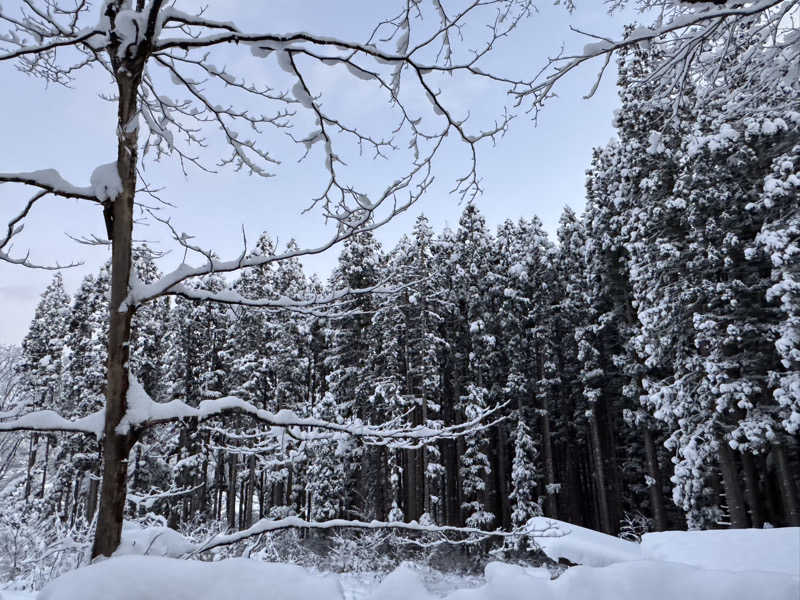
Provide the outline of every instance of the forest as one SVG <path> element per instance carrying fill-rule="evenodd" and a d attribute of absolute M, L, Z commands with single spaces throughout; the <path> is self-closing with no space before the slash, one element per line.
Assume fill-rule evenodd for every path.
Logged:
<path fill-rule="evenodd" d="M 261 599 L 265 581 L 274 582 L 276 598 L 345 598 L 341 580 L 324 579 L 335 572 L 375 570 L 383 579 L 372 599 L 476 598 L 678 598 L 793 598 L 800 584 L 800 333 L 800 17 L 797 0 L 728 1 L 612 0 L 611 13 L 631 6 L 660 14 L 649 27 L 627 25 L 618 41 L 572 28 L 592 40 L 579 53 L 551 55 L 538 75 L 505 72 L 514 61 L 482 62 L 537 10 L 528 0 L 410 3 L 376 24 L 364 41 L 350 33 L 250 31 L 193 5 L 189 13 L 161 0 L 107 0 L 101 4 L 27 0 L 1 13 L 0 58 L 49 84 L 70 87 L 85 68 L 109 74 L 113 92 L 98 86 L 98 97 L 114 104 L 116 159 L 93 170 L 89 186 L 73 185 L 55 169 L 0 172 L 2 188 L 31 193 L 1 231 L 2 265 L 54 271 L 20 345 L 0 346 L 0 587 L 50 600 L 105 598 L 110 585 L 119 600 Z M 481 206 L 505 200 L 482 195 L 478 148 L 497 143 L 521 114 L 535 121 L 568 75 L 595 58 L 601 62 L 586 97 L 594 95 L 613 59 L 619 101 L 612 140 L 594 149 L 586 168 L 583 210 L 575 212 L 564 198 L 531 197 L 528 216 L 489 227 Z M 243 254 L 225 258 L 179 229 L 170 212 L 176 205 L 144 176 L 144 167 L 169 156 L 183 173 L 231 169 L 268 180 L 297 158 L 296 184 L 315 187 L 301 210 L 326 224 L 326 241 L 306 247 L 284 231 L 266 231 L 250 246 L 242 224 Z M 90 233 L 74 241 L 108 250 L 108 261 L 70 291 L 60 270 L 81 265 L 20 250 L 24 227 L 45 198 L 91 206 L 105 226 L 105 238 Z M 341 83 L 374 87 L 387 114 L 359 113 L 337 99 Z M 458 224 L 437 229 L 424 214 L 424 202 L 460 202 Z M 379 228 L 413 208 L 417 221 L 395 242 L 382 244 Z M 339 253 L 333 272 L 323 277 L 304 267 L 304 258 L 325 252 Z M 556 231 L 548 231 L 535 212 L 546 203 L 564 206 Z M 434 197 L 437 173 L 456 169 L 450 196 Z M 435 595 L 421 571 L 443 555 L 450 561 L 437 576 Z M 478 90 L 486 105 L 474 113 L 458 99 L 464 89 Z M 367 157 L 388 161 L 372 173 L 347 164 Z M 499 91 L 504 105 L 486 120 L 492 94 Z M 148 226 L 158 227 L 167 239 L 146 242 Z M 457 168 L 450 161 L 455 147 L 467 157 Z M 449 576 L 470 577 L 483 569 L 481 584 Z M 332 66 L 340 79 L 315 76 Z M 537 169 L 522 155 L 516 168 Z M 573 13 L 575 2 L 554 2 Z"/>
<path fill-rule="evenodd" d="M 273 436 L 233 415 L 213 424 L 190 419 L 144 436 L 131 459 L 129 515 L 156 513 L 181 529 L 221 521 L 244 530 L 260 518 L 297 515 L 310 520 L 340 518 L 510 529 L 539 514 L 609 533 L 671 529 L 799 525 L 800 425 L 800 288 L 797 281 L 800 112 L 790 109 L 793 87 L 765 99 L 759 116 L 735 120 L 714 102 L 674 119 L 672 106 L 653 107 L 643 86 L 631 90 L 625 82 L 647 72 L 653 53 L 634 49 L 619 58 L 620 109 L 615 117 L 619 138 L 596 151 L 588 169 L 585 212 L 563 211 L 556 239 L 551 239 L 535 216 L 488 230 L 477 203 L 466 203 L 457 228 L 434 232 L 423 215 L 395 247 L 384 249 L 369 231 L 347 239 L 329 281 L 305 274 L 298 259 L 246 270 L 235 280 L 215 273 L 197 280 L 197 289 L 218 293 L 231 289 L 246 297 L 296 297 L 340 289 L 379 288 L 376 293 L 345 298 L 322 310 L 288 312 L 181 298 L 156 300 L 136 313 L 131 355 L 132 370 L 144 391 L 157 402 L 179 399 L 195 407 L 203 400 L 235 395 L 271 412 L 287 410 L 333 422 L 385 423 L 409 417 L 416 426 L 460 425 L 493 406 L 492 423 L 462 437 L 404 449 L 362 444 L 350 438 L 307 440 Z M 105 267 L 85 280 L 71 299 L 57 274 L 43 294 L 17 360 L 29 408 L 53 408 L 66 417 L 82 417 L 103 406 L 109 274 Z M 45 516 L 89 524 L 97 508 L 99 452 L 75 437 L 33 434 L 23 442 L 4 439 L 6 466 L 13 452 L 26 456 L 25 467 L 2 493 L 33 521 Z M 137 278 L 147 284 L 158 277 L 155 252 L 141 245 L 134 251 Z M 254 252 L 269 255 L 277 250 L 266 232 Z M 666 125 L 656 134 L 652 122 Z"/>

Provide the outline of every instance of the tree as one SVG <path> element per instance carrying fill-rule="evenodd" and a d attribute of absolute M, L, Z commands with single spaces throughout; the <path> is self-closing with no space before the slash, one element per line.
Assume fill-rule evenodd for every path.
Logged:
<path fill-rule="evenodd" d="M 730 105 L 739 109 L 753 108 L 761 102 L 765 89 L 797 81 L 796 63 L 800 42 L 796 34 L 798 27 L 796 16 L 799 0 L 768 0 L 749 2 L 718 0 L 712 3 L 699 0 L 609 0 L 612 13 L 633 5 L 642 12 L 655 11 L 653 25 L 629 29 L 621 39 L 613 40 L 572 28 L 577 33 L 592 40 L 581 51 L 574 54 L 562 53 L 550 59 L 537 80 L 528 88 L 517 91 L 518 102 L 529 102 L 537 109 L 553 96 L 553 88 L 570 72 L 595 59 L 602 59 L 603 63 L 586 97 L 593 96 L 614 54 L 629 48 L 656 46 L 662 51 L 650 76 L 640 82 L 652 88 L 654 98 L 671 99 L 674 106 L 678 107 L 693 79 L 700 78 L 708 82 L 706 97 L 709 101 L 728 98 L 734 91 L 736 101 Z M 564 4 L 569 11 L 576 9 L 574 0 L 565 0 Z M 704 52 L 699 49 L 714 47 L 715 52 Z M 738 83 L 733 90 L 732 83 L 735 79 Z"/>
<path fill-rule="evenodd" d="M 154 418 L 135 422 L 129 413 L 131 382 L 130 364 L 132 319 L 141 306 L 164 296 L 177 296 L 233 304 L 306 310 L 330 299 L 247 298 L 239 294 L 187 285 L 189 279 L 274 263 L 304 254 L 320 252 L 349 237 L 376 228 L 410 206 L 428 189 L 446 138 L 452 134 L 467 147 L 470 158 L 466 172 L 456 180 L 455 190 L 469 197 L 479 192 L 476 146 L 481 142 L 504 133 L 512 115 L 505 114 L 487 128 L 475 128 L 457 113 L 452 100 L 439 89 L 452 76 L 478 79 L 511 91 L 527 86 L 525 80 L 483 71 L 480 60 L 532 10 L 529 0 L 476 1 L 450 12 L 438 3 L 429 8 L 411 4 L 379 23 L 363 43 L 304 33 L 248 32 L 236 24 L 207 17 L 204 11 L 188 14 L 161 0 L 108 0 L 98 5 L 31 1 L 0 12 L 6 28 L 1 37 L 0 61 L 16 61 L 24 71 L 54 84 L 68 85 L 82 68 L 97 67 L 108 73 L 115 87 L 117 159 L 94 170 L 88 188 L 69 184 L 55 170 L 0 174 L 0 182 L 20 184 L 37 190 L 10 224 L 0 244 L 0 259 L 39 268 L 28 256 L 12 257 L 7 249 L 34 205 L 47 195 L 82 200 L 102 208 L 111 247 L 110 291 L 101 498 L 92 555 L 110 555 L 119 544 L 127 485 L 127 460 L 143 429 L 155 424 Z M 230 153 L 218 156 L 218 165 L 265 176 L 278 159 L 270 153 L 264 132 L 304 126 L 299 115 L 310 120 L 312 128 L 291 137 L 305 155 L 321 159 L 326 179 L 319 194 L 307 202 L 336 226 L 333 236 L 320 247 L 225 260 L 197 246 L 165 220 L 177 244 L 203 258 L 200 266 L 182 266 L 147 285 L 132 279 L 134 213 L 142 158 L 149 152 L 156 158 L 172 154 L 186 167 L 208 168 L 192 150 L 204 146 L 208 135 L 219 135 Z M 344 68 L 353 79 L 376 87 L 385 97 L 396 124 L 392 134 L 370 133 L 369 128 L 330 111 L 308 70 L 310 64 Z M 351 181 L 345 164 L 354 147 L 368 150 L 378 157 L 395 156 L 406 166 L 391 175 L 382 191 L 374 193 Z M 233 67 L 217 68 L 210 57 L 218 48 L 239 46 L 277 66 L 273 80 L 254 82 L 233 72 Z M 470 44 L 458 35 L 465 22 L 488 25 L 486 38 Z M 58 424 L 53 429 L 97 430 L 90 425 Z M 17 421 L 2 428 L 35 428 L 30 421 Z M 166 88 L 185 96 L 183 101 L 170 101 Z M 429 9 L 436 25 L 431 29 L 425 17 Z M 255 101 L 259 108 L 250 111 L 247 101 Z M 218 404 L 219 410 L 234 410 L 233 406 Z"/>

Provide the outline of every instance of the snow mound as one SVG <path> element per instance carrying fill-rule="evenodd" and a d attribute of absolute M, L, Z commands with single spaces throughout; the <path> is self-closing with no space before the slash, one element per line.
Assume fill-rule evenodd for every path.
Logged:
<path fill-rule="evenodd" d="M 769 529 L 742 529 L 695 531 L 673 531 L 644 534 L 641 546 L 643 555 L 646 559 L 683 563 L 703 568 L 733 571 L 766 571 L 800 576 L 800 526 Z"/>
<path fill-rule="evenodd" d="M 178 557 L 193 551 L 194 547 L 191 541 L 178 532 L 168 527 L 153 527 L 141 528 L 133 524 L 126 524 L 123 529 L 121 542 L 114 554 L 115 556 L 132 555 L 140 555 Z"/>
<path fill-rule="evenodd" d="M 404 563 L 384 578 L 371 595 L 369 600 L 435 600 L 435 597 L 426 588 L 418 571 L 411 564 Z"/>
<path fill-rule="evenodd" d="M 526 529 L 544 533 L 541 537 L 535 536 L 535 542 L 549 558 L 556 561 L 563 558 L 580 565 L 601 567 L 621 562 L 642 560 L 641 545 L 599 532 L 561 521 L 542 517 L 534 517 L 528 521 Z"/>
<path fill-rule="evenodd" d="M 341 587 L 335 577 L 315 575 L 298 566 L 263 562 L 243 558 L 229 559 L 217 562 L 206 562 L 147 556 L 124 556 L 112 558 L 60 576 L 43 589 L 38 596 L 38 600 L 165 600 L 298 600 L 343 600 Z"/>
<path fill-rule="evenodd" d="M 90 183 L 94 193 L 101 202 L 108 201 L 114 201 L 123 190 L 123 186 L 117 170 L 117 166 L 116 162 L 112 162 L 97 167 L 90 176 Z"/>
<path fill-rule="evenodd" d="M 535 537 L 535 541 L 549 558 L 557 561 L 563 558 L 579 565 L 598 567 L 633 561 L 658 561 L 680 563 L 706 569 L 737 572 L 756 571 L 772 572 L 800 576 L 800 527 L 764 529 L 740 529 L 697 531 L 670 531 L 644 534 L 641 544 L 625 541 L 615 537 L 557 520 L 543 517 L 535 517 L 528 522 L 528 529 L 543 533 L 542 537 Z"/>
<path fill-rule="evenodd" d="M 522 567 L 492 562 L 486 569 L 486 585 L 470 590 L 459 590 L 447 596 L 447 600 L 641 600 L 669 600 L 699 598 L 706 600 L 797 600 L 800 589 L 800 578 L 777 573 L 757 572 L 737 573 L 696 568 L 688 565 L 650 561 L 632 561 L 600 568 L 581 566 L 570 568 L 556 580 L 546 580 Z M 405 600 L 417 600 L 409 595 Z"/>

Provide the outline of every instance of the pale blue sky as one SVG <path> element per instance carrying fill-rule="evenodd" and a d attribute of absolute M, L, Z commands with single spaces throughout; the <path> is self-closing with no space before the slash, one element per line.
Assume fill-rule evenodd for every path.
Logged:
<path fill-rule="evenodd" d="M 492 228 L 505 219 L 538 214 L 551 233 L 565 204 L 579 211 L 583 205 L 584 174 L 594 146 L 605 144 L 614 134 L 610 119 L 617 102 L 614 71 L 609 70 L 594 99 L 582 100 L 592 84 L 599 64 L 572 73 L 557 90 L 559 96 L 540 115 L 536 126 L 523 114 L 513 123 L 510 131 L 495 147 L 485 144 L 480 147 L 479 166 L 485 192 L 477 204 Z M 295 236 L 302 245 L 313 245 L 325 235 L 320 219 L 300 213 L 306 204 L 308 183 L 320 180 L 322 168 L 319 159 L 296 164 L 294 157 L 287 157 L 276 178 L 264 179 L 224 170 L 212 175 L 193 170 L 186 179 L 173 160 L 147 164 L 146 176 L 154 186 L 164 187 L 163 197 L 178 206 L 169 213 L 178 229 L 196 235 L 199 245 L 213 247 L 222 258 L 235 257 L 241 250 L 241 228 L 244 224 L 251 243 L 265 229 L 284 243 Z M 42 81 L 26 77 L 9 64 L 0 64 L 0 79 L 4 93 L 0 94 L 0 172 L 56 168 L 71 182 L 85 186 L 94 167 L 115 159 L 114 107 L 97 95 L 109 89 L 107 76 L 97 70 L 81 75 L 73 89 L 46 87 Z M 572 14 L 543 0 L 538 13 L 523 23 L 511 39 L 498 44 L 491 66 L 502 71 L 531 75 L 542 66 L 546 56 L 557 54 L 563 42 L 567 49 L 580 49 L 586 40 L 568 30 L 570 25 L 617 38 L 629 15 L 607 16 L 602 2 L 587 3 Z M 84 260 L 86 265 L 63 272 L 68 291 L 74 292 L 83 276 L 107 260 L 108 250 L 78 245 L 66 236 L 105 235 L 102 214 L 93 206 L 72 200 L 48 199 L 35 207 L 16 246 L 17 255 L 30 247 L 32 258 L 41 261 Z M 335 33 L 363 40 L 373 18 L 357 7 L 367 5 L 373 11 L 390 3 L 336 2 L 300 2 L 283 0 L 267 3 L 238 1 L 224 4 L 228 19 L 252 28 L 263 22 L 277 32 L 298 30 Z M 0 263 L 0 343 L 20 343 L 39 297 L 53 274 Z M 463 148 L 454 147 L 440 166 L 436 185 L 417 205 L 378 232 L 379 239 L 389 246 L 410 229 L 417 215 L 424 211 L 436 229 L 456 224 L 463 206 L 449 191 L 455 176 L 466 166 Z M 333 75 L 319 82 L 328 89 L 333 85 L 353 117 L 371 118 L 373 96 L 358 97 L 359 91 Z M 481 86 L 460 86 L 458 101 L 472 108 L 475 118 L 488 117 L 489 97 Z M 28 193 L 20 187 L 0 187 L 0 224 L 19 211 Z M 339 251 L 335 249 L 305 261 L 307 269 L 327 276 Z M 169 235 L 163 227 L 152 225 L 137 227 L 136 236 L 153 242 L 167 242 Z M 367 182 L 375 179 L 381 167 L 366 161 L 358 166 Z M 182 261 L 182 254 L 175 252 L 162 260 L 161 268 L 169 271 Z M 233 48 L 225 56 L 237 62 L 239 53 L 251 57 L 247 49 Z"/>

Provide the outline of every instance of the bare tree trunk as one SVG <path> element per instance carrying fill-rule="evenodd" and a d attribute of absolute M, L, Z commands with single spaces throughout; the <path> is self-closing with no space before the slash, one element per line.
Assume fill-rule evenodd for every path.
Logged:
<path fill-rule="evenodd" d="M 582 525 L 584 521 L 579 500 L 582 497 L 579 472 L 580 468 L 579 457 L 579 452 L 573 451 L 573 444 L 572 439 L 563 444 L 564 452 L 565 489 L 563 491 L 563 498 L 566 498 L 566 517 L 569 522 L 578 525 Z"/>
<path fill-rule="evenodd" d="M 788 463 L 783 446 L 779 444 L 776 444 L 771 447 L 776 460 L 776 467 L 778 479 L 784 510 L 786 524 L 792 526 L 800 526 L 800 510 L 798 503 L 794 481 Z"/>
<path fill-rule="evenodd" d="M 231 529 L 236 528 L 236 507 L 237 485 L 237 456 L 231 453 L 228 457 L 228 475 L 227 500 L 226 504 L 227 512 L 228 524 Z"/>
<path fill-rule="evenodd" d="M 248 458 L 248 465 L 249 469 L 244 510 L 244 528 L 247 528 L 251 526 L 253 521 L 253 498 L 255 491 L 255 455 L 250 455 Z"/>
<path fill-rule="evenodd" d="M 655 445 L 652 432 L 646 425 L 644 428 L 644 442 L 648 475 L 653 479 L 648 488 L 652 509 L 655 531 L 663 531 L 667 529 L 666 514 L 663 493 L 663 483 Z"/>
<path fill-rule="evenodd" d="M 496 425 L 498 445 L 496 454 L 497 458 L 495 482 L 496 482 L 496 491 L 498 498 L 498 525 L 506 530 L 511 527 L 511 511 L 510 500 L 507 485 L 509 479 L 508 472 L 508 436 L 504 422 Z"/>
<path fill-rule="evenodd" d="M 726 440 L 720 438 L 719 443 L 719 462 L 722 475 L 725 494 L 727 504 L 732 528 L 746 528 L 750 525 L 745 507 L 743 494 L 741 489 L 735 457 L 731 449 Z"/>
<path fill-rule="evenodd" d="M 97 506 L 97 496 L 99 484 L 98 480 L 93 474 L 89 474 L 89 482 L 87 494 L 86 509 L 86 521 L 90 523 L 94 516 Z"/>
<path fill-rule="evenodd" d="M 745 491 L 748 507 L 749 505 L 752 526 L 756 528 L 762 528 L 764 524 L 764 516 L 761 498 L 759 492 L 759 478 L 756 470 L 754 456 L 749 453 L 745 452 L 741 454 L 743 470 L 745 481 Z"/>
<path fill-rule="evenodd" d="M 613 529 L 609 509 L 606 478 L 604 464 L 599 421 L 598 401 L 595 401 L 592 411 L 592 416 L 590 420 L 591 435 L 593 450 L 593 461 L 596 495 L 598 504 L 599 520 L 600 526 L 602 531 L 608 534 L 613 534 Z"/>
<path fill-rule="evenodd" d="M 129 292 L 129 281 L 132 262 L 132 237 L 134 200 L 137 178 L 138 142 L 137 129 L 130 125 L 137 116 L 137 94 L 144 62 L 127 61 L 123 67 L 117 69 L 116 76 L 119 91 L 117 132 L 118 140 L 117 171 L 122 184 L 122 190 L 110 206 L 113 219 L 111 274 L 111 294 L 108 342 L 107 383 L 104 431 L 103 470 L 100 505 L 91 557 L 102 555 L 110 556 L 119 547 L 127 490 L 127 467 L 130 450 L 135 442 L 134 434 L 119 434 L 116 429 L 127 409 L 128 371 L 133 306 L 122 313 L 119 308 Z"/>
<path fill-rule="evenodd" d="M 553 454 L 548 403 L 546 397 L 543 400 L 543 408 L 544 412 L 540 418 L 542 435 L 542 440 L 545 468 L 545 480 L 547 485 L 551 486 L 556 483 Z M 558 519 L 557 500 L 555 491 L 550 487 L 546 492 L 544 504 L 544 512 L 547 517 Z"/>
<path fill-rule="evenodd" d="M 24 491 L 24 496 L 26 503 L 29 497 L 32 483 L 32 473 L 36 458 L 38 447 L 38 434 L 33 432 L 30 436 L 29 447 L 29 451 L 25 484 Z"/>
<path fill-rule="evenodd" d="M 44 498 L 45 494 L 45 490 L 46 484 L 49 458 L 50 440 L 50 436 L 46 434 L 45 439 L 45 454 L 43 464 L 42 477 L 40 495 L 41 498 Z"/>

